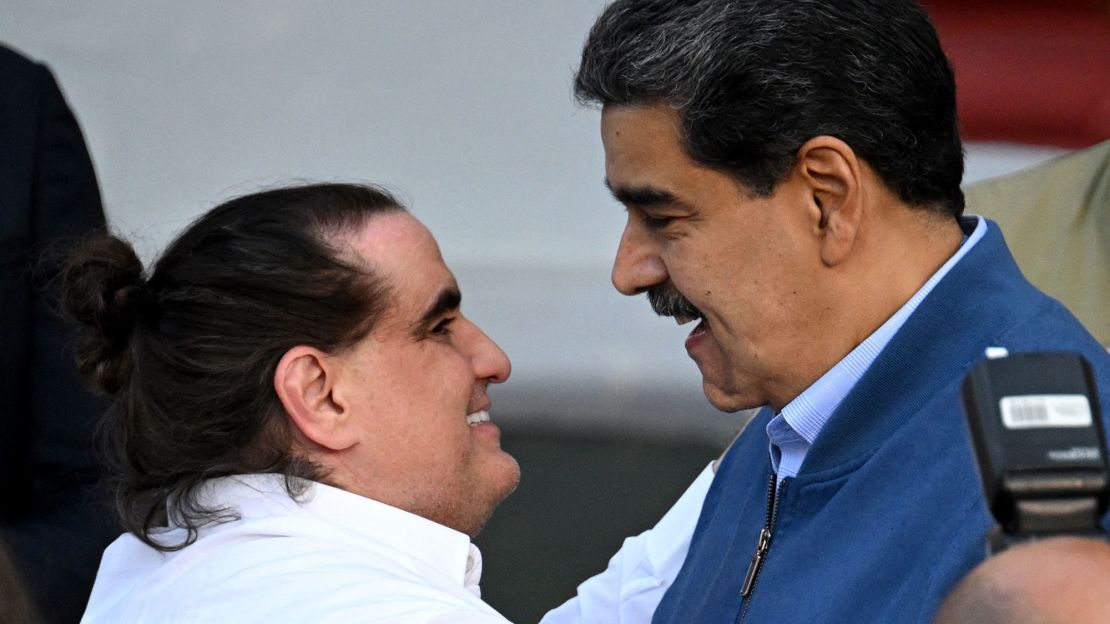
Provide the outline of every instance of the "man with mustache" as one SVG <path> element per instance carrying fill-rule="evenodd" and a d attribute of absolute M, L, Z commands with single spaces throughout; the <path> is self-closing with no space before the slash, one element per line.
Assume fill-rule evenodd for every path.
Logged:
<path fill-rule="evenodd" d="M 724 411 L 763 407 L 725 455 L 708 491 L 681 570 L 655 610 L 653 622 L 927 622 L 950 587 L 985 557 L 985 536 L 993 521 L 984 503 L 958 397 L 963 377 L 988 349 L 1080 352 L 1092 365 L 1104 415 L 1110 414 L 1110 357 L 1070 313 L 1023 279 L 996 224 L 964 212 L 963 165 L 952 73 L 925 12 L 912 0 L 702 0 L 693 2 L 616 0 L 598 19 L 586 43 L 575 85 L 580 101 L 600 105 L 607 184 L 628 215 L 611 274 L 615 287 L 626 296 L 646 293 L 658 313 L 696 324 L 685 343 L 711 403 Z M 626 583 L 616 574 L 611 571 L 580 588 L 579 597 L 550 616 L 620 622 L 619 603 L 670 583 L 670 571 L 659 569 Z"/>

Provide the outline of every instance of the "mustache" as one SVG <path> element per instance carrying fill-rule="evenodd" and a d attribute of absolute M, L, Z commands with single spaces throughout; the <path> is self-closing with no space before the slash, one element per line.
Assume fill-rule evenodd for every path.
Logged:
<path fill-rule="evenodd" d="M 648 289 L 647 296 L 650 305 L 657 315 L 671 317 L 680 316 L 688 318 L 698 318 L 702 317 L 701 311 L 680 293 L 671 284 L 662 284 Z"/>

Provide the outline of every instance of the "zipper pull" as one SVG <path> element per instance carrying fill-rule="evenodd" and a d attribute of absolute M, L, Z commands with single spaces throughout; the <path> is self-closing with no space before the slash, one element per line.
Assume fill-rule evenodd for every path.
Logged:
<path fill-rule="evenodd" d="M 741 596 L 746 599 L 750 596 L 757 576 L 762 566 L 769 548 L 772 535 L 771 530 L 767 528 L 763 528 L 760 532 L 756 549 L 748 568 L 741 590 Z"/>

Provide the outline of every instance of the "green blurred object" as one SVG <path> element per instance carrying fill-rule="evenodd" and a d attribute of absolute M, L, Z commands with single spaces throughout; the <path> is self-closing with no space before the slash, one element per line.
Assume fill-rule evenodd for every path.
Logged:
<path fill-rule="evenodd" d="M 966 189 L 967 212 L 987 216 L 999 224 L 1022 271 L 1033 284 L 1064 304 L 1102 344 L 1110 345 L 1110 139 L 1089 148 L 1058 158 L 1027 170 L 975 184 Z"/>

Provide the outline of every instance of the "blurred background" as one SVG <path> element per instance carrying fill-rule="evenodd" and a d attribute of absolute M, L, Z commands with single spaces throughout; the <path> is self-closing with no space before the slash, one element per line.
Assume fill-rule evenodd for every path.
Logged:
<path fill-rule="evenodd" d="M 231 196 L 304 180 L 367 181 L 387 185 L 432 229 L 463 288 L 465 312 L 497 340 L 514 361 L 512 380 L 493 391 L 493 419 L 504 428 L 504 446 L 519 457 L 524 473 L 522 485 L 479 539 L 487 567 L 483 587 L 488 600 L 515 621 L 531 621 L 572 594 L 575 583 L 601 568 L 624 536 L 647 528 L 744 422 L 743 416 L 718 413 L 703 399 L 699 374 L 682 349 L 687 330 L 653 316 L 643 298 L 623 298 L 609 286 L 609 264 L 623 224 L 623 210 L 605 192 L 597 111 L 577 107 L 570 84 L 585 34 L 605 3 L 601 0 L 239 1 L 196 0 L 188 3 L 110 0 L 95 3 L 7 0 L 0 10 L 0 41 L 51 67 L 85 132 L 111 228 L 133 241 L 147 261 L 197 215 Z M 1050 2 L 934 2 L 929 5 L 957 72 L 968 151 L 968 183 L 1015 171 L 1110 137 L 1110 6 L 1104 0 Z"/>

